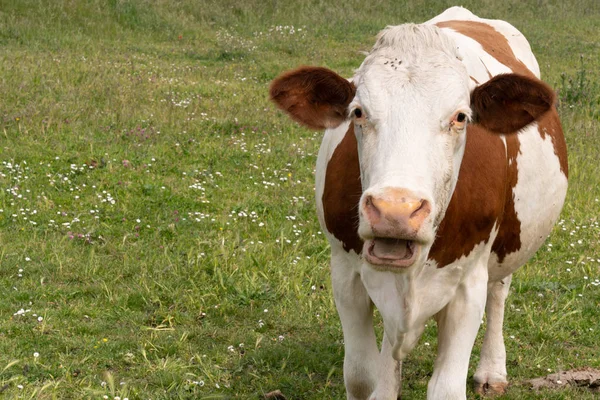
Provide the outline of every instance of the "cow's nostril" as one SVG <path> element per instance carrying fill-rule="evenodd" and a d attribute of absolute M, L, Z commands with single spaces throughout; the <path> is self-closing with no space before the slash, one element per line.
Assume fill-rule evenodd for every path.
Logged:
<path fill-rule="evenodd" d="M 370 218 L 380 218 L 381 214 L 380 210 L 379 209 L 376 205 L 374 201 L 372 196 L 368 195 L 365 199 L 365 208 Z"/>
<path fill-rule="evenodd" d="M 409 218 L 423 218 L 427 217 L 430 213 L 431 212 L 431 208 L 430 203 L 426 200 L 421 200 L 420 204 L 418 206 L 411 214 Z"/>

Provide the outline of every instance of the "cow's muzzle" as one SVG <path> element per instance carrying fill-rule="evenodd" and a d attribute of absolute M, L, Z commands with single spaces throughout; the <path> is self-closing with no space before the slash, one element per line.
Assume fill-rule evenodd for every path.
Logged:
<path fill-rule="evenodd" d="M 427 200 L 419 197 L 404 189 L 388 188 L 377 195 L 365 193 L 361 203 L 361 224 L 359 233 L 365 241 L 363 252 L 366 261 L 375 266 L 400 267 L 409 267 L 417 260 L 423 245 L 429 241 L 428 229 L 424 226 L 432 210 L 431 203 Z"/>

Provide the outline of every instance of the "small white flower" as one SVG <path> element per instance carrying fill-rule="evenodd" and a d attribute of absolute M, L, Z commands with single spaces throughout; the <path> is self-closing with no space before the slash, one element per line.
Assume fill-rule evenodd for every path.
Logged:
<path fill-rule="evenodd" d="M 38 352 L 34 352 L 33 355 L 34 358 L 38 358 L 40 354 Z"/>
<path fill-rule="evenodd" d="M 38 322 L 42 322 L 44 318 L 41 316 L 40 316 L 37 318 Z"/>

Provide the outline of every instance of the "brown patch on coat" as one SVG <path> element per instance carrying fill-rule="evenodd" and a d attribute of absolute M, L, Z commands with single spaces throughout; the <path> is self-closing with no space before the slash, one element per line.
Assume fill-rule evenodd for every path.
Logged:
<path fill-rule="evenodd" d="M 348 252 L 352 249 L 358 254 L 362 252 L 363 242 L 357 232 L 359 222 L 358 207 L 362 191 L 357 143 L 354 131 L 354 125 L 352 123 L 343 139 L 338 145 L 327 165 L 322 200 L 325 223 L 329 232 L 342 242 L 344 249 Z"/>
<path fill-rule="evenodd" d="M 487 53 L 516 73 L 529 76 L 535 75 L 526 67 L 524 63 L 517 59 L 506 37 L 496 30 L 490 25 L 482 22 L 453 20 L 440 22 L 435 25 L 441 28 L 449 28 L 478 42 Z"/>
<path fill-rule="evenodd" d="M 518 169 L 517 158 L 520 152 L 519 134 L 505 135 L 506 147 L 506 172 L 505 203 L 504 210 L 499 228 L 498 234 L 492 246 L 492 251 L 497 254 L 499 263 L 503 262 L 506 255 L 517 251 L 521 249 L 521 241 L 520 237 L 521 231 L 521 223 L 516 214 L 514 189 L 518 181 Z"/>
<path fill-rule="evenodd" d="M 290 115 L 292 119 L 312 129 L 319 130 L 336 127 L 347 119 L 347 107 L 354 97 L 356 89 L 353 84 L 329 69 L 318 67 L 301 67 L 281 74 L 272 82 L 269 90 L 270 98 L 278 107 Z"/>
<path fill-rule="evenodd" d="M 505 195 L 507 179 L 506 156 L 505 146 L 499 136 L 491 133 L 479 125 L 468 125 L 465 151 L 456 187 L 429 254 L 429 259 L 436 260 L 439 269 L 469 254 L 480 243 L 489 241 L 492 230 L 497 221 L 501 218 L 505 207 Z"/>
<path fill-rule="evenodd" d="M 559 160 L 561 172 L 568 178 L 568 165 L 567 148 L 561 124 L 556 108 L 553 107 L 551 111 L 545 114 L 538 122 L 538 130 L 542 138 L 545 139 L 548 134 L 550 137 L 553 145 L 554 151 Z"/>
<path fill-rule="evenodd" d="M 498 234 L 492 246 L 492 251 L 497 254 L 499 263 L 502 263 L 507 255 L 521 249 L 521 241 L 520 237 L 521 229 L 521 223 L 518 218 L 515 207 L 515 198 L 514 189 L 518 182 L 518 169 L 517 158 L 520 153 L 520 143 L 518 134 L 505 135 L 507 158 L 507 185 L 505 201 L 505 208 L 502 220 L 500 224 Z M 568 167 L 566 145 L 557 111 L 553 106 L 552 109 L 537 119 L 539 132 L 543 139 L 546 134 L 550 135 L 555 152 L 559 160 L 560 168 L 564 175 L 568 178 Z"/>

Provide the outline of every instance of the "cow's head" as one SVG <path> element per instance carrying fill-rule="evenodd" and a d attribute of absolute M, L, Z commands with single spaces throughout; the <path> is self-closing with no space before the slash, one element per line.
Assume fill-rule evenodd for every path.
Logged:
<path fill-rule="evenodd" d="M 366 261 L 376 269 L 399 270 L 425 261 L 456 185 L 466 139 L 467 124 L 475 123 L 494 133 L 511 133 L 519 130 L 546 112 L 554 103 L 554 95 L 551 89 L 536 78 L 513 74 L 500 75 L 477 87 L 467 73 L 455 44 L 435 26 L 408 24 L 383 30 L 374 47 L 350 81 L 325 68 L 303 67 L 283 74 L 273 82 L 270 91 L 271 99 L 295 120 L 313 129 L 334 128 L 345 122 L 353 124 L 358 146 L 363 193 L 357 210 L 360 222 L 358 232 L 364 243 L 363 254 Z"/>

